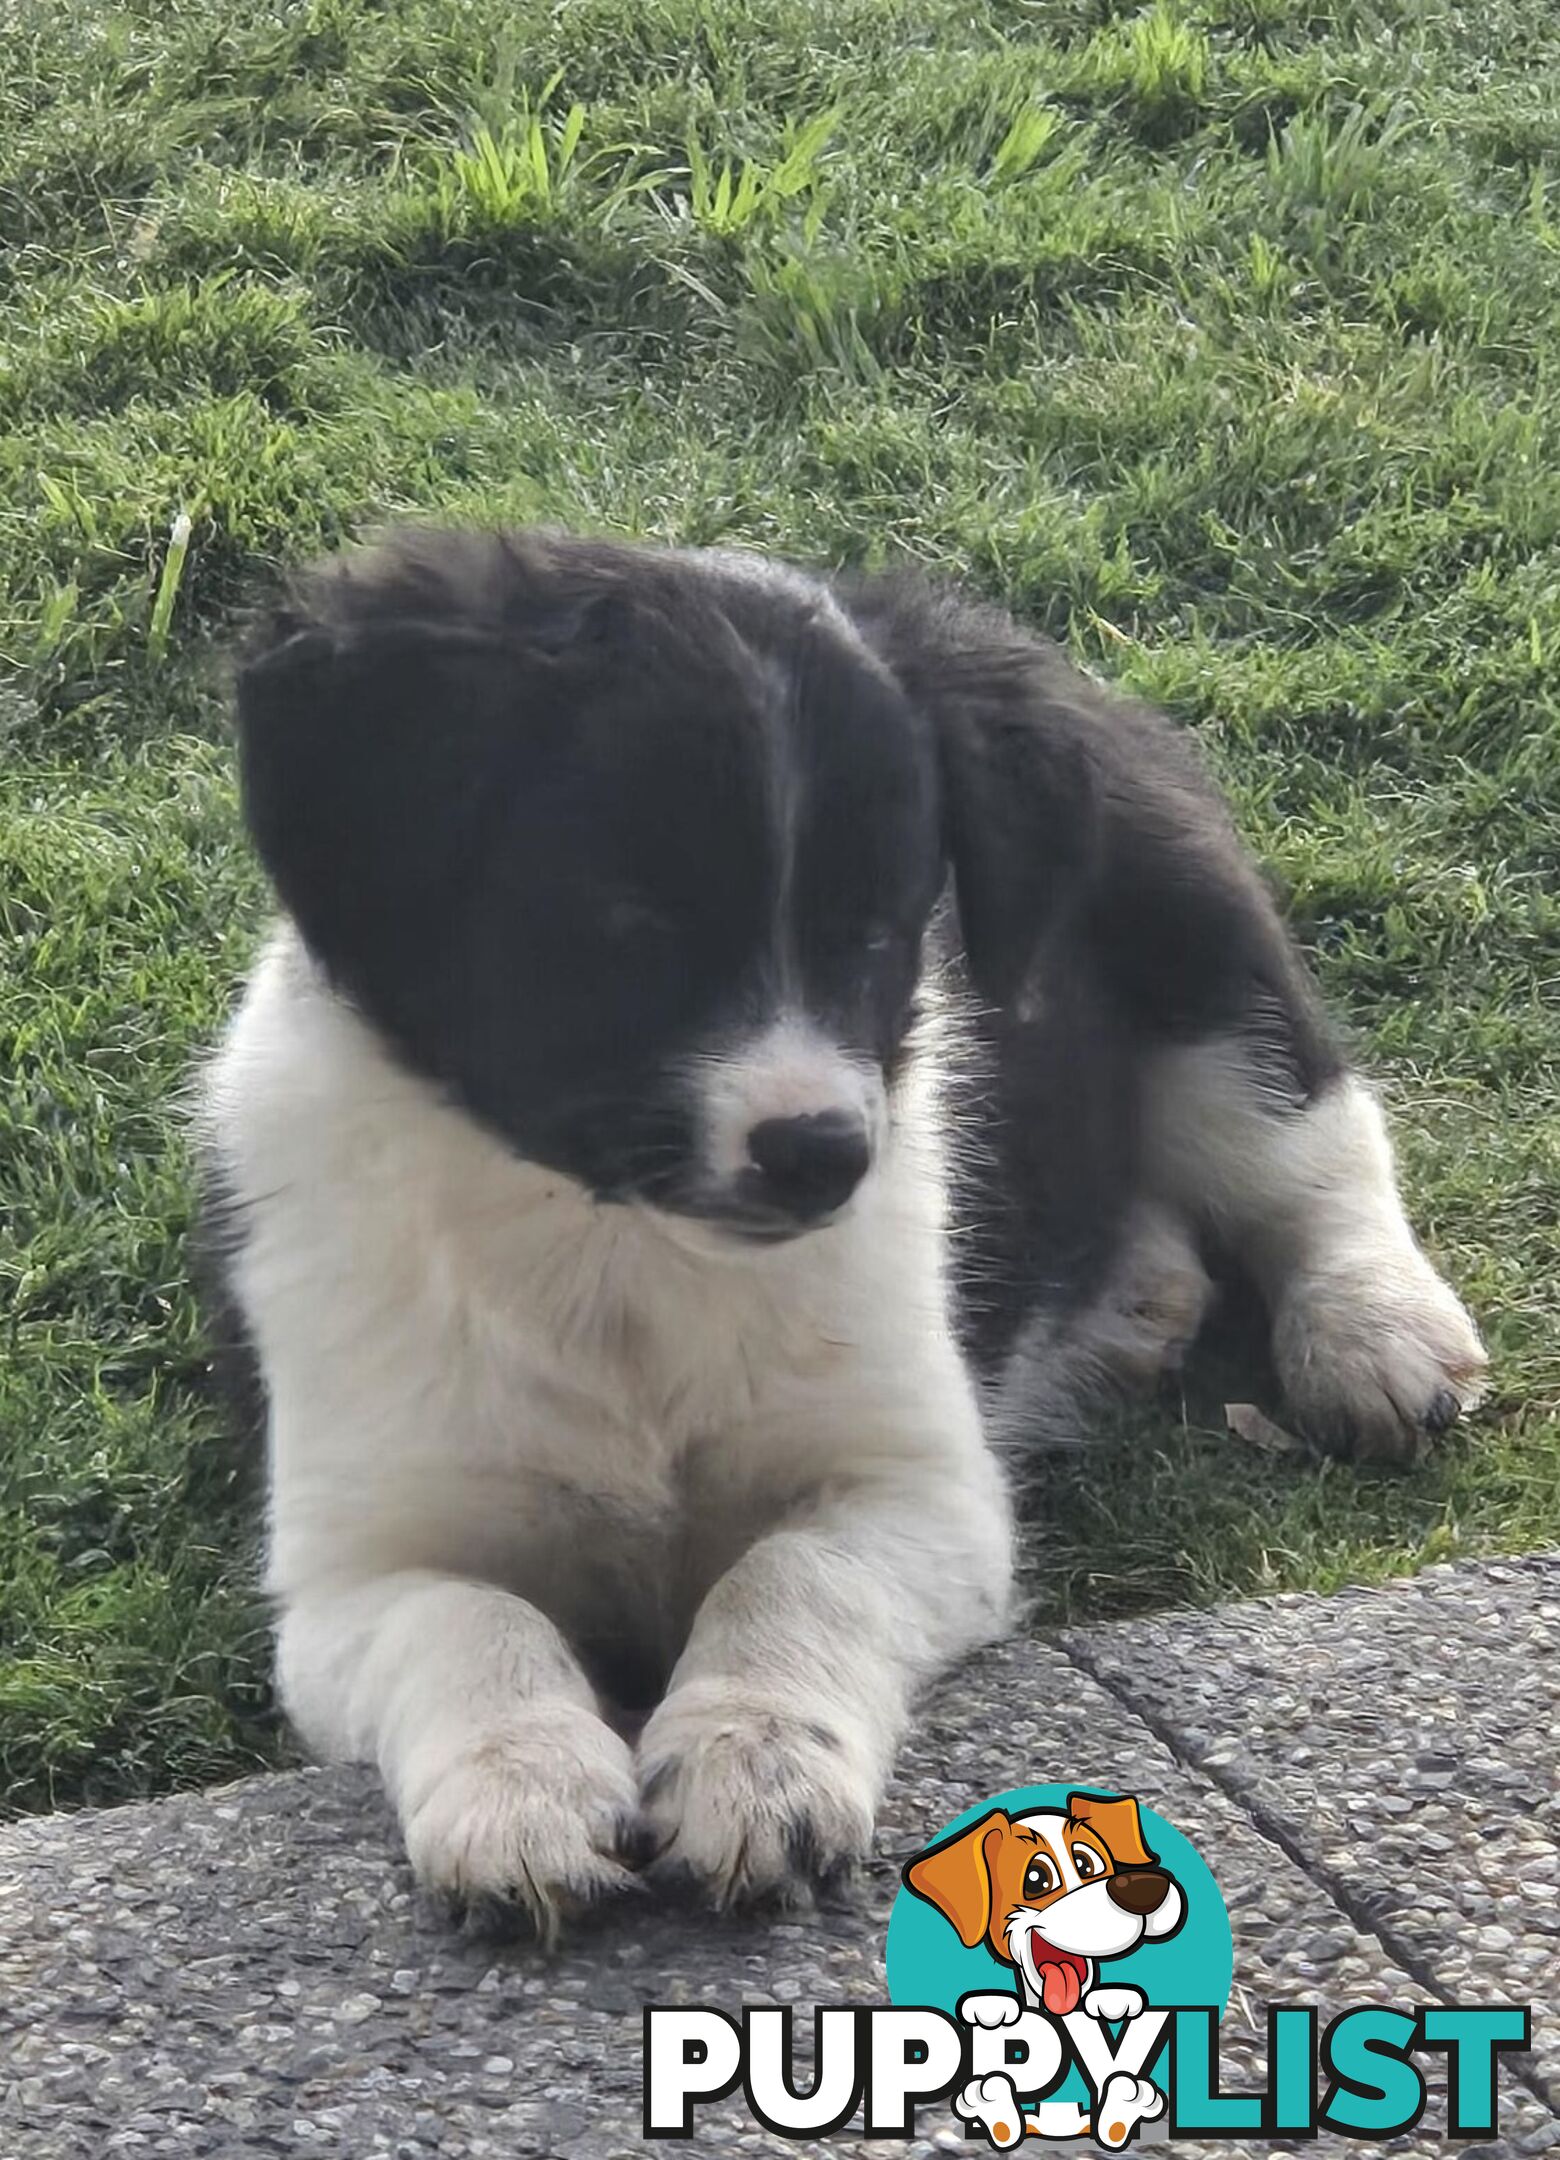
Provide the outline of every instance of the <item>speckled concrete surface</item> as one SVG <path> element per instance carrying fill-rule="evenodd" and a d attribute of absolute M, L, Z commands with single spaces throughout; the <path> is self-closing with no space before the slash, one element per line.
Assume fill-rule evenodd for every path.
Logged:
<path fill-rule="evenodd" d="M 1180 1759 L 1206 1770 L 1354 1916 L 1412 1968 L 1462 2000 L 1534 2002 L 1533 2071 L 1550 2104 L 1560 2106 L 1560 1555 L 1471 1568 L 1442 1567 L 1378 1590 L 1273 1600 L 1201 1615 L 1074 1633 L 1065 1645 L 1124 1702 L 1169 1736 Z"/>
<path fill-rule="evenodd" d="M 640 2151 L 640 2011 L 645 2001 L 881 2001 L 883 1932 L 900 1861 L 959 1809 L 1007 1785 L 1059 1778 L 1132 1788 L 1194 1838 L 1220 1880 L 1235 1921 L 1237 1990 L 1222 2044 L 1227 2086 L 1259 2079 L 1261 2003 L 1313 1999 L 1323 2006 L 1523 1995 L 1536 2005 L 1534 2057 L 1504 2081 L 1500 2156 L 1560 2149 L 1560 2116 L 1531 2086 L 1553 2073 L 1560 1947 L 1471 1849 L 1505 1835 L 1552 1892 L 1558 1666 L 1539 1655 L 1560 1598 L 1560 1567 L 1525 1563 L 1338 1601 L 1289 1601 L 997 1650 L 950 1679 L 928 1707 L 882 1818 L 878 1857 L 855 1898 L 804 1920 L 718 1922 L 645 1896 L 608 1914 L 555 1957 L 461 1940 L 415 1900 L 371 1779 L 356 1773 L 300 1773 L 143 1808 L 25 1823 L 0 1833 L 0 2160 L 99 2160 L 99 2155 L 317 2155 L 580 2160 Z M 696 2150 L 891 2155 L 905 2146 L 837 2139 L 821 2149 L 773 2138 L 727 2104 L 700 2117 Z M 1401 1873 L 1422 1832 L 1424 1898 L 1364 1896 L 1360 1887 Z M 1423 2128 L 1390 2151 L 1445 2154 L 1437 2089 Z M 1489 1699 L 1526 1730 L 1508 1749 L 1478 1701 L 1481 1654 Z M 961 2148 L 940 2108 L 913 2154 Z M 1417 1675 L 1429 1663 L 1438 1677 L 1429 1724 Z M 1304 1700 L 1303 1732 L 1283 1722 L 1286 1699 Z M 1376 2150 L 1323 2138 L 1318 2154 Z M 1487 1908 L 1458 1881 L 1489 1888 Z M 1410 1804 L 1380 1812 L 1375 1793 Z"/>

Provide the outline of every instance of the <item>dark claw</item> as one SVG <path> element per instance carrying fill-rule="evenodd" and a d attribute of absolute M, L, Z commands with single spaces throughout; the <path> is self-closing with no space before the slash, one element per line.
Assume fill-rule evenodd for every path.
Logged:
<path fill-rule="evenodd" d="M 814 1887 L 815 1901 L 825 1909 L 838 1910 L 859 1910 L 864 1882 L 864 1862 L 860 1856 L 847 1855 L 830 1860 L 819 1872 Z"/>
<path fill-rule="evenodd" d="M 805 1816 L 790 1822 L 785 1833 L 786 1852 L 791 1867 L 797 1876 L 808 1881 L 816 1879 L 823 1865 L 823 1856 L 813 1823 Z"/>
<path fill-rule="evenodd" d="M 809 1818 L 801 1817 L 789 1827 L 786 1838 L 788 1860 L 798 1882 L 818 1893 L 837 1896 L 851 1887 L 859 1871 L 863 1856 L 849 1852 L 843 1853 L 831 1852 L 819 1837 L 815 1826 Z"/>
<path fill-rule="evenodd" d="M 464 1937 L 473 1942 L 500 1945 L 546 1941 L 547 1928 L 526 1905 L 518 1891 L 508 1898 L 486 1893 L 446 1900 L 446 1909 Z"/>
<path fill-rule="evenodd" d="M 1442 1433 L 1455 1423 L 1460 1415 L 1462 1406 L 1458 1395 L 1449 1388 L 1442 1388 L 1436 1393 L 1424 1414 L 1423 1423 L 1425 1430 L 1433 1435 Z"/>
<path fill-rule="evenodd" d="M 623 1822 L 619 1827 L 614 1846 L 615 1855 L 627 1866 L 637 1871 L 647 1867 L 658 1855 L 658 1841 L 654 1829 L 641 1815 Z"/>

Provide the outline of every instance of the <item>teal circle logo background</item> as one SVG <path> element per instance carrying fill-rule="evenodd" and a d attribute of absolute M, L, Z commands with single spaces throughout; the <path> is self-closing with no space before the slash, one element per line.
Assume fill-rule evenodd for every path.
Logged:
<path fill-rule="evenodd" d="M 1222 2018 L 1233 1983 L 1233 1940 L 1228 1914 L 1213 1874 L 1188 1840 L 1169 1822 L 1139 1802 L 1145 1842 L 1181 1887 L 1188 1908 L 1178 1933 L 1160 1942 L 1146 1941 L 1128 1955 L 1101 1963 L 1096 1984 L 1135 1986 L 1151 2007 L 1214 2006 Z M 892 1910 L 886 1943 L 887 1991 L 895 2006 L 929 2006 L 953 2015 L 960 1997 L 974 1991 L 1017 1992 L 1014 1968 L 999 1962 L 983 1943 L 966 1949 L 946 1917 L 902 1884 Z M 1070 1792 L 1098 1789 L 1073 1782 L 1011 1789 L 960 1813 L 924 1842 L 921 1851 L 942 1842 L 998 1808 L 1014 1816 L 1040 1809 L 1065 1810 Z M 1075 2069 L 1059 2096 L 1083 2097 L 1082 2079 Z"/>

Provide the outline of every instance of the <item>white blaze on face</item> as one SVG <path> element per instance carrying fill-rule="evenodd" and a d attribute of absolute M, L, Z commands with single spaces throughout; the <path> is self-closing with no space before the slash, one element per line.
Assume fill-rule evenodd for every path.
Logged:
<path fill-rule="evenodd" d="M 767 1120 L 797 1118 L 833 1112 L 856 1116 L 864 1121 L 874 1156 L 880 1144 L 886 1112 L 884 1086 L 875 1066 L 844 1051 L 804 1015 L 784 1014 L 765 1027 L 698 1061 L 693 1074 L 704 1135 L 704 1162 L 711 1180 L 726 1185 L 750 1168 L 749 1134 Z"/>

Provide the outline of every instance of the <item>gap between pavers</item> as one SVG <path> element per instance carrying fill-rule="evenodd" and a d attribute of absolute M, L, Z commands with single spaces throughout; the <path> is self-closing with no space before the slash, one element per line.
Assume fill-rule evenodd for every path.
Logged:
<path fill-rule="evenodd" d="M 1081 1631 L 1066 1643 L 1008 1643 L 947 1679 L 924 1710 L 883 1814 L 875 1859 L 855 1900 L 790 1921 L 716 1921 L 647 1897 L 616 1909 L 553 1956 L 456 1938 L 414 1897 L 373 1780 L 361 1772 L 301 1772 L 147 1806 L 22 1823 L 0 1833 L 0 2157 L 11 2160 L 100 2160 L 100 2155 L 305 2155 L 586 2160 L 641 2151 L 640 2038 L 644 2002 L 871 2002 L 883 2000 L 882 1943 L 901 1862 L 959 1810 L 1013 1784 L 1059 1780 L 1132 1790 L 1192 1837 L 1219 1879 L 1235 1923 L 1237 1993 L 1221 2039 L 1227 2086 L 1261 2081 L 1263 2001 L 1315 2000 L 1327 2016 L 1356 2003 L 1416 2004 L 1430 1992 L 1310 1872 L 1305 1839 L 1267 1835 L 1232 1794 L 1222 1753 L 1258 1715 L 1208 1630 L 1228 1626 L 1250 1645 L 1270 1618 L 1292 1631 L 1307 1610 L 1325 1630 L 1330 1606 L 1275 1602 L 1156 1624 L 1152 1645 L 1165 1660 L 1180 1628 L 1205 1687 L 1191 1738 L 1166 1713 L 1168 1671 L 1140 1688 L 1149 1641 L 1138 1627 Z M 811 2146 L 771 2137 L 728 2103 L 701 2115 L 695 2149 L 734 2153 L 930 2154 L 958 2145 L 944 2110 L 929 2111 L 916 2146 L 842 2138 Z M 1505 2078 L 1499 2156 L 1543 2150 L 1560 2140 L 1560 2119 L 1518 2078 Z M 1334 1874 L 1346 1848 L 1366 1863 L 1378 1833 L 1345 1811 L 1326 1848 Z M 1421 2130 L 1386 2149 L 1407 2155 L 1445 2153 L 1438 2095 Z M 1449 1992 L 1491 2000 L 1483 1967 Z M 1305 2149 L 1324 2155 L 1368 2149 L 1326 2138 Z M 1136 1687 L 1157 1732 L 1124 1698 Z"/>
<path fill-rule="evenodd" d="M 1066 1634 L 1063 1646 L 1127 1708 L 1168 1740 L 1181 1761 L 1206 1772 L 1396 1957 L 1447 1999 L 1535 2006 L 1530 2076 L 1549 2105 L 1560 2110 L 1560 1555 L 1505 1562 L 1433 1568 L 1412 1579 L 1324 1598 L 1292 1597 Z"/>

